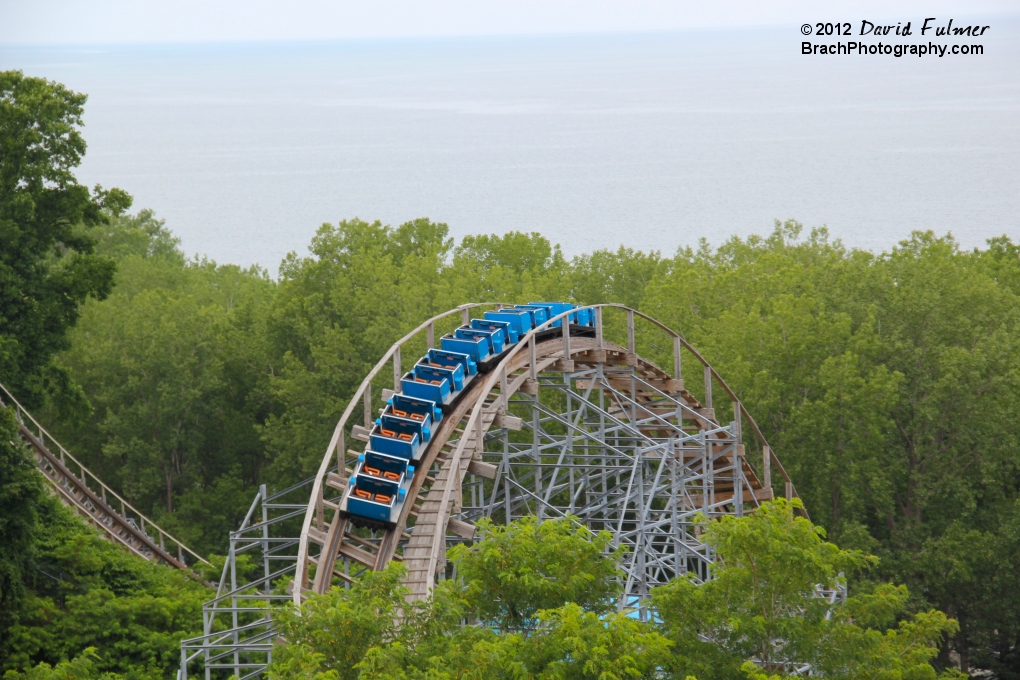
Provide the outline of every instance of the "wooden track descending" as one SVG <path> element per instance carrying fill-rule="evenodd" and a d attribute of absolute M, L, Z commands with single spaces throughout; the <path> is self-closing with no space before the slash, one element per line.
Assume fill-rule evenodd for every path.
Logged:
<path fill-rule="evenodd" d="M 210 564 L 203 558 L 146 517 L 105 484 L 60 445 L 13 396 L 1 383 L 0 406 L 12 408 L 19 423 L 19 435 L 31 446 L 37 466 L 58 498 L 99 529 L 112 541 L 132 553 L 147 560 L 190 571 L 197 563 Z"/>
<path fill-rule="evenodd" d="M 464 324 L 479 307 L 501 307 L 493 303 L 470 303 L 428 320 L 394 345 L 364 380 L 340 419 L 314 482 L 300 539 L 293 595 L 298 604 L 309 593 L 323 593 L 337 581 L 349 581 L 359 569 L 381 569 L 391 561 L 402 561 L 408 570 L 405 582 L 412 599 L 424 599 L 447 570 L 446 543 L 474 538 L 474 521 L 496 515 L 503 521 L 535 512 L 540 516 L 574 515 L 592 527 L 609 529 L 629 549 L 635 564 L 625 564 L 628 594 L 643 600 L 655 585 L 690 570 L 707 579 L 712 552 L 698 540 L 695 517 L 746 513 L 773 497 L 772 470 L 779 472 L 781 490 L 788 498 L 796 495 L 792 482 L 742 403 L 705 359 L 677 333 L 638 311 L 612 304 L 589 306 L 597 321 L 594 328 L 571 326 L 565 312 L 527 334 L 468 385 L 446 414 L 429 443 L 395 527 L 371 529 L 351 519 L 326 495 L 346 489 L 351 463 L 363 448 L 377 410 L 372 398 L 372 381 L 392 362 L 395 390 L 382 389 L 382 401 L 400 389 L 401 347 L 421 332 L 434 347 L 435 322 L 459 313 Z M 673 375 L 636 354 L 635 319 L 647 323 L 653 332 L 664 332 L 673 347 Z M 680 373 L 681 347 L 695 358 L 706 385 L 701 401 L 685 388 Z M 603 311 L 609 308 L 627 314 L 627 339 L 616 344 L 603 338 Z M 558 392 L 574 408 L 568 419 L 550 410 L 538 397 L 539 391 Z M 712 385 L 720 386 L 733 407 L 733 420 L 725 424 L 712 407 Z M 533 434 L 531 444 L 512 444 L 507 432 L 525 430 Z M 762 456 L 757 473 L 745 454 L 745 438 Z M 531 419 L 512 415 L 510 405 L 532 412 Z M 353 423 L 358 408 L 363 407 L 363 425 Z M 471 497 L 489 500 L 467 502 L 467 487 L 474 486 Z M 569 498 L 569 507 L 556 506 L 556 498 Z M 502 440 L 501 455 L 492 448 Z"/>

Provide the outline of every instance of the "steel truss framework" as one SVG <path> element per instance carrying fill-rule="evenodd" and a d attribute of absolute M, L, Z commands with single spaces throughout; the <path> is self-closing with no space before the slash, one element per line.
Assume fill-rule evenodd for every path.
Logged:
<path fill-rule="evenodd" d="M 424 336 L 426 346 L 434 346 L 436 326 L 446 320 L 465 322 L 472 310 L 497 304 L 468 304 L 428 320 L 394 345 L 363 381 L 336 428 L 315 478 L 271 497 L 261 491 L 240 529 L 230 535 L 230 553 L 216 599 L 206 605 L 205 635 L 182 643 L 181 680 L 198 670 L 208 678 L 236 675 L 241 679 L 260 676 L 273 651 L 272 603 L 287 599 L 300 603 L 305 596 L 347 583 L 365 569 L 380 569 L 393 559 L 405 563 L 412 600 L 427 597 L 436 581 L 452 574 L 445 556 L 448 545 L 474 538 L 474 524 L 484 516 L 502 524 L 530 514 L 545 518 L 572 515 L 593 530 L 610 530 L 616 545 L 626 546 L 624 594 L 618 605 L 644 616 L 649 589 L 683 573 L 710 579 L 713 554 L 700 539 L 696 516 L 743 515 L 773 496 L 771 472 L 777 470 L 785 496 L 795 496 L 795 489 L 749 413 L 710 365 L 680 336 L 648 316 L 619 305 L 595 305 L 596 328 L 546 325 L 530 333 L 469 385 L 434 433 L 414 484 L 396 529 L 385 531 L 356 526 L 336 510 L 356 457 L 364 449 L 368 428 L 392 391 L 378 388 L 377 380 L 392 365 L 395 389 L 402 374 L 401 348 Z M 673 348 L 674 371 L 669 373 L 636 354 L 638 332 L 662 333 Z M 704 386 L 700 400 L 683 386 L 681 351 L 694 358 Z M 260 574 L 246 584 L 238 580 L 236 557 L 247 552 L 261 564 Z M 611 312 L 626 319 L 626 335 L 617 343 L 605 338 L 604 312 Z M 713 389 L 722 388 L 733 408 L 733 418 L 720 423 L 712 404 Z M 757 473 L 744 452 L 748 443 L 762 456 Z"/>

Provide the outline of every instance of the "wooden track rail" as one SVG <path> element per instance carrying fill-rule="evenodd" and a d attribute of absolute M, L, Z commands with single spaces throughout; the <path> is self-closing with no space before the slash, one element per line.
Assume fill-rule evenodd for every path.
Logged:
<path fill-rule="evenodd" d="M 710 441 L 718 441 L 713 467 L 724 472 L 705 494 L 687 498 L 688 507 L 705 505 L 709 512 L 742 512 L 744 504 L 755 506 L 772 497 L 772 470 L 778 472 L 786 498 L 797 496 L 791 480 L 741 401 L 703 357 L 676 332 L 641 312 L 616 304 L 591 305 L 597 324 L 582 337 L 574 335 L 566 323 L 554 332 L 551 325 L 558 320 L 567 321 L 568 313 L 560 314 L 526 335 L 501 358 L 499 364 L 471 384 L 435 433 L 421 463 L 422 474 L 417 475 L 396 527 L 369 538 L 336 510 L 339 506 L 325 499 L 325 486 L 342 492 L 347 483 L 346 462 L 358 453 L 345 446 L 350 439 L 367 441 L 367 430 L 375 416 L 371 396 L 372 381 L 392 360 L 395 390 L 399 385 L 401 346 L 426 329 L 429 347 L 434 346 L 434 322 L 460 312 L 465 324 L 471 309 L 502 306 L 496 303 L 471 303 L 433 317 L 393 345 L 364 380 L 337 424 L 314 483 L 300 538 L 293 598 L 299 603 L 306 593 L 325 592 L 336 579 L 350 580 L 341 563 L 379 570 L 392 560 L 401 560 L 407 568 L 406 584 L 413 600 L 427 597 L 444 565 L 447 536 L 473 537 L 473 526 L 455 518 L 461 511 L 463 485 L 468 474 L 494 474 L 495 465 L 483 462 L 484 438 L 491 428 L 501 428 L 512 396 L 519 392 L 537 395 L 539 373 L 576 371 L 587 367 L 599 371 L 614 365 L 632 368 L 628 396 L 615 393 L 616 405 L 605 417 L 645 423 L 634 429 L 651 444 L 655 438 L 691 438 L 690 432 L 701 430 Z M 671 374 L 636 354 L 635 319 L 641 319 L 668 336 L 673 346 L 674 370 Z M 680 367 L 682 347 L 702 365 L 705 383 L 704 404 L 684 388 Z M 627 344 L 608 342 L 603 336 L 603 312 L 612 308 L 627 314 Z M 712 385 L 719 386 L 734 403 L 733 423 L 723 427 L 712 406 Z M 761 479 L 746 459 L 740 433 L 744 423 L 763 454 Z M 613 379 L 599 379 L 598 390 L 613 391 Z M 363 405 L 364 426 L 353 423 L 355 411 Z M 326 472 L 335 463 L 339 473 Z"/>
<path fill-rule="evenodd" d="M 19 423 L 19 435 L 32 449 L 37 466 L 58 498 L 99 529 L 112 541 L 130 552 L 147 560 L 189 570 L 199 562 L 209 564 L 206 560 L 154 523 L 104 483 L 76 459 L 53 437 L 38 422 L 14 397 L 7 388 L 0 384 L 0 405 L 13 410 Z"/>

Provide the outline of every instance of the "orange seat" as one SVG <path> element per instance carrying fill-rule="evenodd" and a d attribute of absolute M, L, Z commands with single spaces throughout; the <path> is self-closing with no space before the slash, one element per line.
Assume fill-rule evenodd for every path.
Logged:
<path fill-rule="evenodd" d="M 399 409 L 393 408 L 392 410 L 394 415 L 406 418 L 408 414 L 407 413 L 407 412 Z"/>
<path fill-rule="evenodd" d="M 382 475 L 381 470 L 366 465 L 363 469 L 370 475 L 378 477 Z"/>
<path fill-rule="evenodd" d="M 399 481 L 400 475 L 394 472 L 390 471 L 383 472 L 383 478 L 394 481 Z"/>
<path fill-rule="evenodd" d="M 387 495 L 381 494 L 375 494 L 375 500 L 381 503 L 388 504 L 392 501 L 392 497 Z"/>
<path fill-rule="evenodd" d="M 371 500 L 373 495 L 369 492 L 361 489 L 355 488 L 354 491 L 355 495 L 362 499 Z"/>
<path fill-rule="evenodd" d="M 441 381 L 437 380 L 431 380 L 430 383 L 436 385 L 440 385 L 442 384 Z"/>
<path fill-rule="evenodd" d="M 424 421 L 425 417 L 424 415 L 420 414 L 414 414 L 414 413 L 410 415 L 410 419 L 417 421 Z"/>
<path fill-rule="evenodd" d="M 392 438 L 396 436 L 396 432 L 395 431 L 384 428 L 380 428 L 380 431 L 383 436 Z"/>
<path fill-rule="evenodd" d="M 398 435 L 398 438 L 404 441 L 412 441 L 413 437 L 413 435 L 406 433 L 402 433 Z"/>

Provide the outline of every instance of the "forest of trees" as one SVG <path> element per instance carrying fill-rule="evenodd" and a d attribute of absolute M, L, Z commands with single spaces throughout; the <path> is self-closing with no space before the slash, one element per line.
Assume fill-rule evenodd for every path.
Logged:
<path fill-rule="evenodd" d="M 569 258 L 538 232 L 451 238 L 446 225 L 421 218 L 395 227 L 351 219 L 321 226 L 305 254 L 291 253 L 273 278 L 264 268 L 226 265 L 185 254 L 170 229 L 149 210 L 130 213 L 131 199 L 124 191 L 82 188 L 72 174 L 86 148 L 79 129 L 85 98 L 54 83 L 0 72 L 0 378 L 80 460 L 149 515 L 203 554 L 221 553 L 261 482 L 279 488 L 312 475 L 348 397 L 389 345 L 424 318 L 470 300 L 566 299 L 581 303 L 612 301 L 638 308 L 680 330 L 739 394 L 792 476 L 811 518 L 841 548 L 880 558 L 851 582 L 851 594 L 872 594 L 889 581 L 905 585 L 899 621 L 935 609 L 955 620 L 933 663 L 992 670 L 998 678 L 1020 678 L 1020 334 L 1020 248 L 1004 235 L 980 249 L 964 250 L 949 235 L 915 232 L 884 254 L 849 249 L 822 228 L 806 230 L 794 221 L 777 223 L 772 233 L 664 254 L 622 248 Z M 201 586 L 121 560 L 42 493 L 5 420 L 0 446 L 0 670 L 68 660 L 92 646 L 112 671 L 170 677 L 176 640 L 200 627 Z M 126 621 L 109 641 L 88 633 L 88 616 L 103 617 L 107 605 Z M 541 626 L 585 626 L 590 610 L 560 610 Z M 670 365 L 658 347 L 641 345 L 641 353 Z M 390 663 L 392 647 L 380 648 L 372 663 Z M 689 632 L 670 628 L 675 645 Z M 887 616 L 878 627 L 895 626 L 895 612 Z"/>

